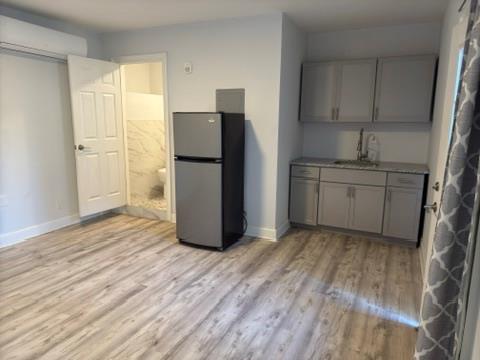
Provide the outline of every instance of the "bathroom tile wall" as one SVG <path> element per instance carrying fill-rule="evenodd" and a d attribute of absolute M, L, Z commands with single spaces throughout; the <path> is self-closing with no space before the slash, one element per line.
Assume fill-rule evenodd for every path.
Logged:
<path fill-rule="evenodd" d="M 161 168 L 165 167 L 165 145 L 164 122 L 157 120 L 127 120 L 127 127 L 128 154 L 129 168 L 130 192 L 132 197 L 139 197 L 148 198 L 163 196 L 162 188 L 157 171 Z"/>

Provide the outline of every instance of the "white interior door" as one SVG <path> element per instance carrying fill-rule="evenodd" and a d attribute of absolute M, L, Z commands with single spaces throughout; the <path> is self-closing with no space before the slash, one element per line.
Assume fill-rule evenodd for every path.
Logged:
<path fill-rule="evenodd" d="M 464 44 L 468 15 L 453 28 L 451 47 L 447 55 L 442 59 L 445 63 L 441 62 L 440 66 L 447 67 L 446 71 L 440 71 L 440 73 L 446 73 L 446 77 L 438 77 L 439 84 L 438 89 L 445 89 L 438 91 L 438 106 L 435 110 L 438 114 L 432 126 L 430 152 L 432 157 L 429 162 L 430 170 L 429 184 L 427 195 L 427 203 L 431 204 L 435 203 L 440 204 L 443 187 L 444 174 L 447 163 L 449 144 L 451 139 L 454 113 L 454 106 L 458 89 L 459 73 L 461 62 L 461 50 Z M 425 222 L 421 246 L 422 256 L 422 262 L 426 268 L 428 259 L 430 258 L 431 246 L 434 237 L 438 213 L 431 212 L 426 212 Z M 438 190 L 432 189 L 437 181 L 439 184 Z"/>
<path fill-rule="evenodd" d="M 119 66 L 114 63 L 75 56 L 68 56 L 68 66 L 72 105 L 72 113 L 75 145 L 79 210 L 81 216 L 89 215 L 126 205 L 126 184 L 125 161 Z"/>

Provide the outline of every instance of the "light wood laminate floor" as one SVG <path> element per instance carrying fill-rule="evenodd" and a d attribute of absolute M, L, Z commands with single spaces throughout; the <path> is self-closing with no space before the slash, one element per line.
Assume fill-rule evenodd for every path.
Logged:
<path fill-rule="evenodd" d="M 223 253 L 189 247 L 176 242 L 174 224 L 118 215 L 64 229 L 0 250 L 0 359 L 9 359 L 313 359 L 412 359 L 416 333 L 415 329 L 419 303 L 420 275 L 416 250 L 327 232 L 293 229 L 278 243 L 247 238 Z"/>

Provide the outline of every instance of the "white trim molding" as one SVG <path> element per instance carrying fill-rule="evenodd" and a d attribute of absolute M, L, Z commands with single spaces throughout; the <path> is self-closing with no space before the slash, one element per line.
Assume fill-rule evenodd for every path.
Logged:
<path fill-rule="evenodd" d="M 45 234 L 52 231 L 68 226 L 80 223 L 81 220 L 78 214 L 68 216 L 64 217 L 40 224 L 35 225 L 11 232 L 2 234 L 0 234 L 0 248 L 16 244 L 33 237 Z"/>
<path fill-rule="evenodd" d="M 248 226 L 247 230 L 245 233 L 246 236 L 256 237 L 268 240 L 275 241 L 279 240 L 281 236 L 287 232 L 290 227 L 290 223 L 287 221 L 277 228 L 258 227 L 252 226 Z"/>
<path fill-rule="evenodd" d="M 290 223 L 287 219 L 281 226 L 277 227 L 276 232 L 276 238 L 277 240 L 281 238 L 290 228 Z"/>

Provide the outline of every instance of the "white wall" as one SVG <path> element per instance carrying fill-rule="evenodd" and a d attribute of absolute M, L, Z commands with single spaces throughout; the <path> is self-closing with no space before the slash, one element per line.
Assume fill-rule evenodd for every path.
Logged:
<path fill-rule="evenodd" d="M 40 58 L 3 51 L 0 54 L 0 193 L 6 206 L 0 206 L 0 246 L 48 230 L 77 221 L 77 197 L 71 114 L 68 81 L 66 64 Z"/>
<path fill-rule="evenodd" d="M 0 246 L 16 242 L 78 221 L 77 196 L 70 99 L 66 64 L 31 56 L 1 50 L 0 55 L 0 218 Z M 46 27 L 83 37 L 87 40 L 89 57 L 102 59 L 102 43 L 98 34 L 83 27 L 6 6 L 0 4 L 0 14 Z"/>
<path fill-rule="evenodd" d="M 289 178 L 289 165 L 291 160 L 301 156 L 302 152 L 303 132 L 302 127 L 298 120 L 299 108 L 299 100 L 301 69 L 301 65 L 306 55 L 306 35 L 300 30 L 284 15 L 282 27 L 281 69 L 280 78 L 280 93 L 279 116 L 278 141 L 277 197 L 276 210 L 276 227 L 279 235 L 288 228 Z"/>
<path fill-rule="evenodd" d="M 425 24 L 415 24 L 344 31 L 308 34 L 308 60 L 333 59 L 344 59 L 365 58 L 385 56 L 407 55 L 412 54 L 427 54 L 438 53 L 441 30 L 441 24 L 435 23 L 429 23 Z"/>
<path fill-rule="evenodd" d="M 161 62 L 157 62 L 155 63 L 149 63 L 129 64 L 124 66 L 124 75 L 126 91 L 162 95 L 163 93 L 163 66 Z"/>
<path fill-rule="evenodd" d="M 368 58 L 375 57 L 414 54 L 434 54 L 439 52 L 441 25 L 434 23 L 402 26 L 398 26 L 312 34 L 308 35 L 308 60 Z M 343 158 L 353 158 L 355 154 L 358 132 L 361 127 L 365 127 L 367 131 L 375 133 L 380 143 L 380 160 L 419 163 L 426 163 L 428 158 L 428 150 L 430 126 L 422 125 L 383 125 L 375 124 L 371 125 L 315 124 L 304 124 L 304 137 L 303 156 L 309 156 Z"/>
<path fill-rule="evenodd" d="M 274 235 L 276 215 L 276 189 L 278 133 L 280 67 L 282 14 L 278 13 L 268 15 L 153 28 L 126 32 L 110 33 L 103 36 L 105 54 L 109 57 L 167 52 L 168 64 L 167 68 L 169 111 L 215 111 L 215 88 L 246 88 L 246 143 L 245 206 L 249 223 L 249 234 Z M 185 62 L 193 62 L 193 74 L 184 74 L 183 67 Z"/>

